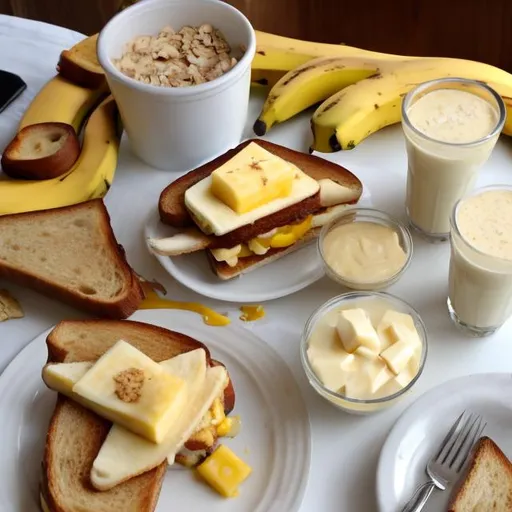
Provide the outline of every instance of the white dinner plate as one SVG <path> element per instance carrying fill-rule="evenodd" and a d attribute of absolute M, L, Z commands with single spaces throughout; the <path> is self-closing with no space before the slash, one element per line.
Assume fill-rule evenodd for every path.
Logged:
<path fill-rule="evenodd" d="M 425 393 L 404 412 L 392 429 L 382 449 L 377 472 L 377 497 L 381 512 L 399 512 L 411 497 L 417 486 L 426 481 L 425 467 L 428 460 L 435 452 L 456 419 L 465 410 L 482 414 L 487 422 L 484 434 L 494 440 L 508 457 L 512 459 L 512 374 L 497 373 L 495 374 L 479 374 L 458 378 L 447 382 Z M 428 512 L 438 512 L 447 510 L 453 488 L 452 484 L 446 491 L 434 491 L 423 511 Z"/>
<path fill-rule="evenodd" d="M 240 496 L 226 500 L 195 478 L 192 471 L 175 469 L 169 470 L 165 478 L 156 511 L 185 510 L 216 512 L 290 512 L 298 510 L 306 488 L 310 464 L 311 439 L 308 413 L 299 389 L 287 365 L 273 349 L 249 331 L 240 326 L 207 327 L 196 314 L 186 312 L 148 310 L 135 313 L 132 319 L 158 325 L 185 333 L 202 341 L 211 349 L 212 356 L 225 364 L 233 380 L 236 396 L 234 413 L 242 417 L 242 428 L 236 439 L 226 439 L 225 443 L 254 468 L 252 474 L 242 486 Z M 44 444 L 48 424 L 57 395 L 45 387 L 41 379 L 41 370 L 48 356 L 45 341 L 47 333 L 43 333 L 27 346 L 12 362 L 0 377 L 0 437 L 2 445 L 0 462 L 3 469 L 0 481 L 0 500 L 2 512 L 32 512 L 38 509 L 38 490 Z"/>
<path fill-rule="evenodd" d="M 295 252 L 269 264 L 238 277 L 225 281 L 220 280 L 211 270 L 206 256 L 203 251 L 191 254 L 175 257 L 164 256 L 155 254 L 155 256 L 167 272 L 179 282 L 188 288 L 200 294 L 214 299 L 232 302 L 262 302 L 290 295 L 303 289 L 322 278 L 324 274 L 323 264 L 317 250 L 316 244 L 314 241 Z M 160 222 L 158 212 L 155 211 L 148 216 L 144 231 L 145 238 L 161 238 L 171 236 L 176 230 Z M 371 207 L 371 199 L 370 192 L 365 188 L 357 207 Z"/>

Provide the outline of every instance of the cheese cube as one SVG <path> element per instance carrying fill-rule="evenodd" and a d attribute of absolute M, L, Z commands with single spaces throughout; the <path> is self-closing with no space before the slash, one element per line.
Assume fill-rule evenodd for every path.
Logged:
<path fill-rule="evenodd" d="M 370 381 L 370 388 L 372 394 L 376 393 L 395 376 L 388 368 L 384 363 L 379 364 L 374 364 L 367 368 L 368 373 Z"/>
<path fill-rule="evenodd" d="M 361 345 L 377 353 L 380 351 L 380 341 L 378 335 L 373 326 L 370 319 L 365 310 L 361 309 L 353 309 L 351 310 L 344 310 L 340 312 L 336 328 L 340 339 L 346 351 L 350 353 L 354 352 Z"/>
<path fill-rule="evenodd" d="M 245 213 L 274 200 L 290 195 L 295 174 L 295 167 L 288 162 L 272 154 L 257 144 L 252 142 L 227 162 L 211 173 L 211 193 L 235 212 L 239 214 Z"/>
<path fill-rule="evenodd" d="M 415 338 L 415 342 L 422 344 L 418 335 L 414 321 L 411 315 L 392 310 L 387 310 L 383 316 L 377 327 L 377 331 L 381 339 L 383 347 L 383 349 L 404 337 L 404 332 L 410 331 L 411 341 L 413 335 Z"/>
<path fill-rule="evenodd" d="M 237 495 L 239 486 L 245 481 L 252 472 L 252 468 L 238 457 L 226 446 L 220 445 L 206 460 L 197 467 L 197 473 L 213 488 L 220 494 L 225 497 L 232 497 Z"/>
<path fill-rule="evenodd" d="M 414 345 L 404 340 L 399 340 L 391 345 L 380 354 L 381 358 L 385 361 L 390 370 L 396 375 L 397 375 L 406 367 L 414 352 Z"/>
<path fill-rule="evenodd" d="M 312 351 L 308 350 L 308 356 L 312 367 L 319 380 L 329 389 L 336 392 L 345 384 L 346 378 L 346 372 L 355 359 L 355 356 L 344 351 L 328 352 L 323 353 L 318 351 Z"/>
<path fill-rule="evenodd" d="M 164 439 L 172 424 L 184 409 L 188 395 L 185 380 L 171 375 L 165 371 L 163 367 L 125 341 L 120 340 L 99 359 L 73 387 L 72 391 L 81 398 L 81 403 L 102 416 L 156 443 L 160 443 Z"/>

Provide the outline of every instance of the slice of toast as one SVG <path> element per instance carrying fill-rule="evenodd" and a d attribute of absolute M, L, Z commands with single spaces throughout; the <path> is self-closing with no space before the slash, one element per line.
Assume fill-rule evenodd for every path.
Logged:
<path fill-rule="evenodd" d="M 215 259 L 209 250 L 206 251 L 210 265 L 214 273 L 222 280 L 228 280 L 243 274 L 247 273 L 279 259 L 305 246 L 315 240 L 318 236 L 321 228 L 314 228 L 309 231 L 299 240 L 289 247 L 283 248 L 271 248 L 265 255 L 261 256 L 256 255 L 240 258 L 235 266 L 231 267 L 225 262 L 220 262 Z"/>
<path fill-rule="evenodd" d="M 449 512 L 512 512 L 512 464 L 496 444 L 489 437 L 482 437 L 475 446 L 472 460 L 466 477 L 456 494 L 449 508 Z"/>
<path fill-rule="evenodd" d="M 193 219 L 186 208 L 184 199 L 186 190 L 208 176 L 216 169 L 226 162 L 250 143 L 254 142 L 276 155 L 294 164 L 307 174 L 315 179 L 330 179 L 339 184 L 354 191 L 352 203 L 356 203 L 360 198 L 363 188 L 359 179 L 346 169 L 336 164 L 314 156 L 298 152 L 270 142 L 258 139 L 252 139 L 244 142 L 238 146 L 208 163 L 186 174 L 172 183 L 161 193 L 159 201 L 159 214 L 163 223 L 178 228 L 186 227 L 194 225 Z M 299 222 L 322 208 L 320 200 L 320 192 L 300 202 L 258 220 L 251 225 L 247 225 L 219 237 L 215 237 L 215 247 L 230 248 L 269 231 L 274 228 Z"/>
<path fill-rule="evenodd" d="M 64 123 L 50 122 L 29 125 L 23 128 L 19 132 L 4 150 L 1 160 L 2 169 L 7 176 L 16 179 L 27 179 L 36 180 L 51 179 L 59 176 L 70 170 L 80 155 L 80 143 L 73 126 Z"/>
<path fill-rule="evenodd" d="M 105 80 L 104 72 L 97 58 L 96 49 L 98 33 L 81 41 L 68 50 L 65 50 L 61 53 L 57 68 L 58 73 L 75 84 L 89 88 L 96 88 L 102 86 Z"/>
<path fill-rule="evenodd" d="M 111 227 L 108 212 L 100 198 L 83 203 L 54 209 L 0 216 L 0 278 L 5 278 L 100 317 L 124 318 L 136 311 L 144 296 L 138 278 L 127 262 L 122 247 L 118 244 Z"/>
<path fill-rule="evenodd" d="M 44 454 L 41 494 L 50 512 L 152 512 L 155 508 L 168 461 L 154 469 L 119 485 L 108 491 L 100 492 L 92 489 L 88 477 L 94 460 L 107 434 L 111 424 L 69 399 L 59 396 L 49 427 Z M 94 361 L 121 338 L 129 342 L 157 362 L 168 359 L 178 354 L 199 348 L 204 349 L 211 364 L 221 364 L 210 359 L 209 351 L 202 343 L 185 335 L 152 325 L 131 321 L 99 320 L 65 321 L 58 324 L 47 338 L 48 362 Z M 235 397 L 231 380 L 224 392 L 223 400 L 226 413 L 233 408 Z"/>

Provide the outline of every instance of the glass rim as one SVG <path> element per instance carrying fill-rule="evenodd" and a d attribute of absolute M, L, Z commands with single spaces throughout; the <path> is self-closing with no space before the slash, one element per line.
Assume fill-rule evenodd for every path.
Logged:
<path fill-rule="evenodd" d="M 402 120 L 410 130 L 422 138 L 434 143 L 455 147 L 470 147 L 479 145 L 491 139 L 502 131 L 506 118 L 506 106 L 501 96 L 494 89 L 484 82 L 476 80 L 454 77 L 448 77 L 431 80 L 421 83 L 408 92 L 404 98 L 401 108 Z M 496 125 L 490 133 L 483 137 L 474 141 L 461 143 L 440 141 L 425 134 L 416 128 L 411 122 L 407 114 L 407 110 L 412 100 L 415 95 L 434 85 L 444 83 L 464 83 L 469 84 L 484 90 L 491 94 L 498 104 L 498 120 Z"/>
<path fill-rule="evenodd" d="M 497 190 L 503 190 L 512 192 L 512 185 L 504 184 L 493 184 L 476 188 L 457 201 L 452 211 L 450 218 L 450 222 L 452 230 L 464 243 L 467 246 L 473 251 L 479 255 L 492 260 L 503 264 L 512 265 L 512 259 L 502 258 L 498 256 L 494 256 L 474 247 L 460 231 L 457 221 L 457 217 L 458 211 L 463 202 L 471 197 L 479 195 L 488 191 Z"/>
<path fill-rule="evenodd" d="M 304 327 L 300 344 L 300 355 L 303 368 L 309 381 L 313 380 L 314 385 L 310 381 L 310 385 L 319 387 L 326 395 L 335 400 L 343 400 L 349 403 L 366 405 L 381 404 L 391 401 L 401 396 L 411 389 L 423 372 L 427 358 L 428 350 L 427 329 L 421 317 L 415 308 L 404 300 L 390 293 L 378 291 L 352 291 L 334 297 L 329 300 L 317 308 L 309 317 Z M 323 384 L 314 371 L 312 367 L 307 354 L 308 342 L 312 328 L 321 316 L 331 310 L 334 306 L 343 302 L 348 299 L 355 299 L 357 298 L 379 298 L 386 301 L 400 303 L 413 314 L 415 325 L 419 325 L 418 333 L 422 342 L 422 351 L 420 359 L 418 371 L 409 383 L 403 388 L 395 393 L 384 397 L 369 399 L 362 399 L 352 398 L 329 389 Z"/>
<path fill-rule="evenodd" d="M 373 284 L 377 286 L 391 281 L 399 276 L 406 271 L 412 261 L 413 251 L 413 240 L 410 231 L 405 224 L 386 212 L 377 208 L 363 207 L 354 207 L 345 210 L 336 216 L 321 228 L 317 241 L 318 250 L 321 258 L 325 266 L 343 282 L 355 285 L 363 284 L 366 285 Z M 323 242 L 328 233 L 343 219 L 354 214 L 361 214 L 377 220 L 382 220 L 393 226 L 398 233 L 405 242 L 406 256 L 406 260 L 403 266 L 396 272 L 388 278 L 377 281 L 353 281 L 338 274 L 327 262 L 323 249 Z M 357 220 L 352 221 L 357 223 Z"/>

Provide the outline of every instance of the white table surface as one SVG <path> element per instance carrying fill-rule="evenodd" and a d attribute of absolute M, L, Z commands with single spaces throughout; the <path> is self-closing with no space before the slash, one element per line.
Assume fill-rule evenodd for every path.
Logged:
<path fill-rule="evenodd" d="M 375 475 L 379 452 L 389 430 L 405 407 L 426 390 L 453 377 L 475 373 L 512 370 L 512 322 L 508 322 L 497 334 L 483 341 L 463 337 L 450 322 L 445 305 L 449 252 L 448 245 L 429 245 L 415 237 L 413 261 L 405 276 L 388 290 L 408 301 L 421 313 L 429 332 L 429 354 L 424 373 L 411 394 L 395 407 L 376 416 L 361 417 L 348 415 L 335 409 L 315 394 L 306 381 L 299 361 L 299 341 L 302 327 L 312 310 L 342 290 L 325 278 L 299 293 L 266 303 L 266 319 L 246 325 L 277 350 L 290 366 L 301 388 L 310 412 L 313 442 L 312 461 L 308 486 L 301 511 L 324 512 L 372 512 L 377 510 L 375 494 Z M 143 223 L 150 211 L 155 208 L 160 191 L 174 178 L 172 174 L 151 169 L 135 158 L 124 139 L 114 184 L 106 199 L 116 237 L 126 250 L 131 265 L 148 279 L 156 279 L 167 287 L 168 296 L 181 300 L 199 301 L 230 315 L 234 322 L 238 322 L 238 305 L 207 300 L 175 283 L 146 250 L 142 234 Z M 63 28 L 0 15 L 0 68 L 20 74 L 29 87 L 16 102 L 0 115 L 0 150 L 4 147 L 14 134 L 19 117 L 41 85 L 53 75 L 60 51 L 71 46 L 84 36 Z M 400 127 L 392 127 L 373 135 L 354 150 L 324 156 L 347 167 L 359 177 L 370 190 L 374 206 L 383 209 L 403 219 L 406 164 L 405 149 Z M 29 291 L 0 280 L 0 288 L 7 287 L 19 298 L 25 310 L 26 318 L 0 323 L 0 372 L 4 369 L 15 355 L 36 336 L 62 319 L 81 317 L 76 311 Z M 501 140 L 482 173 L 479 184 L 512 183 L 512 146 L 509 140 Z M 302 151 L 307 150 L 310 138 L 309 118 L 305 115 L 272 130 L 268 139 Z M 263 96 L 255 95 L 251 101 L 246 137 L 252 136 L 250 127 L 262 104 Z M 9 412 L 0 410 L 0 418 Z"/>

